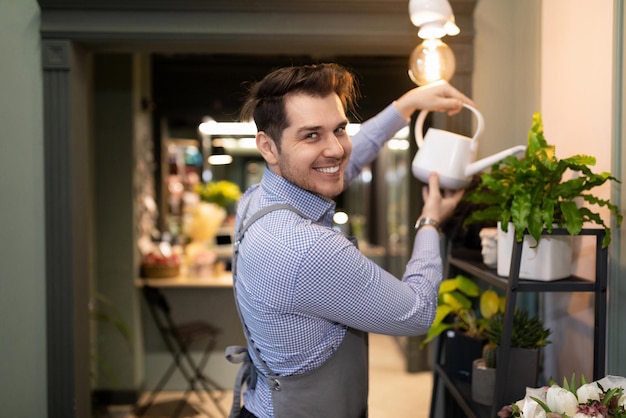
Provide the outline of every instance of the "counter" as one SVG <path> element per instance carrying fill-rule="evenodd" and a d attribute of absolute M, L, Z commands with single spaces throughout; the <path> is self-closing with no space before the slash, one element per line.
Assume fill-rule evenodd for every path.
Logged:
<path fill-rule="evenodd" d="M 140 287 L 144 285 L 161 288 L 232 288 L 233 282 L 232 272 L 226 271 L 217 275 L 209 277 L 190 277 L 184 274 L 176 277 L 168 278 L 138 278 L 136 281 L 136 286 Z"/>

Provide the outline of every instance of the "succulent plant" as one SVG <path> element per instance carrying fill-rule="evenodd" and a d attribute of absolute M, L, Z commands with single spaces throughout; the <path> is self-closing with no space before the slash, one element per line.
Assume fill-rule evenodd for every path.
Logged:
<path fill-rule="evenodd" d="M 491 368 L 496 368 L 496 361 L 497 345 L 491 342 L 489 342 L 483 347 L 482 356 L 486 367 Z"/>
<path fill-rule="evenodd" d="M 528 311 L 519 310 L 514 311 L 510 348 L 517 348 L 536 349 L 551 343 L 548 338 L 551 333 L 550 329 L 545 328 L 543 322 L 537 317 L 529 317 Z M 489 319 L 489 325 L 487 328 L 487 335 L 490 342 L 496 345 L 500 345 L 504 324 L 504 315 L 501 313 L 497 313 Z"/>

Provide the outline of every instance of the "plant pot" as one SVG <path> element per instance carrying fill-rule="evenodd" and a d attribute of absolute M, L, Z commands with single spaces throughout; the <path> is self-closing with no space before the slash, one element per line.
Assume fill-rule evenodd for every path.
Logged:
<path fill-rule="evenodd" d="M 472 374 L 473 361 L 478 358 L 482 358 L 482 350 L 488 339 L 470 337 L 463 333 L 450 330 L 446 333 L 445 350 L 445 367 L 450 375 L 470 383 Z"/>
<path fill-rule="evenodd" d="M 536 387 L 539 373 L 539 349 L 510 348 L 508 366 L 509 368 L 504 382 L 499 383 L 500 387 L 504 390 L 503 399 L 503 405 L 507 405 L 525 397 L 527 387 Z M 496 379 L 497 369 L 485 367 L 484 359 L 480 358 L 473 361 L 472 367 L 471 384 L 471 391 L 472 399 L 476 402 L 483 405 L 493 405 L 496 388 Z"/>
<path fill-rule="evenodd" d="M 485 366 L 485 361 L 481 358 L 478 359 L 474 360 L 473 364 L 471 380 L 471 392 L 473 401 L 483 405 L 492 405 L 495 392 L 496 376 L 496 369 Z"/>
<path fill-rule="evenodd" d="M 500 383 L 504 388 L 503 405 L 507 405 L 525 397 L 527 387 L 536 387 L 539 374 L 540 349 L 509 348 L 509 352 L 508 371 L 504 382 Z M 496 354 L 496 365 L 499 365 L 499 348 Z"/>
<path fill-rule="evenodd" d="M 572 237 L 568 235 L 562 236 L 543 235 L 539 241 L 539 245 L 535 246 L 535 240 L 526 234 L 523 241 L 522 257 L 519 278 L 541 281 L 551 281 L 566 278 L 571 275 L 572 257 Z M 510 271 L 512 251 L 515 240 L 515 229 L 512 223 L 509 223 L 508 232 L 502 231 L 500 222 L 498 223 L 497 256 L 497 275 L 508 277 Z"/>

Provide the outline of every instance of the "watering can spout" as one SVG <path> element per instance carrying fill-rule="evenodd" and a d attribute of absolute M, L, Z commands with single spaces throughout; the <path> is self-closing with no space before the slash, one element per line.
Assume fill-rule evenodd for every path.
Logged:
<path fill-rule="evenodd" d="M 508 156 L 520 153 L 526 151 L 526 146 L 520 145 L 502 151 L 472 163 L 467 166 L 465 172 L 466 176 L 470 177 L 478 173 L 483 171 Z"/>

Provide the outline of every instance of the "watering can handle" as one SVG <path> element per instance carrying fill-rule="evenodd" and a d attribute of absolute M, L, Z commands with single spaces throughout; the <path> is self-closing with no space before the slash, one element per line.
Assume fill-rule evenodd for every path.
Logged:
<path fill-rule="evenodd" d="M 477 109 L 470 105 L 464 103 L 463 106 L 472 111 L 477 119 L 477 124 L 476 131 L 471 139 L 472 143 L 471 147 L 473 150 L 476 146 L 477 140 L 482 133 L 484 129 L 484 120 L 482 115 Z M 423 145 L 424 140 L 423 135 L 423 127 L 425 119 L 429 111 L 423 109 L 419 114 L 416 121 L 415 130 L 415 136 L 418 147 L 421 148 Z"/>

